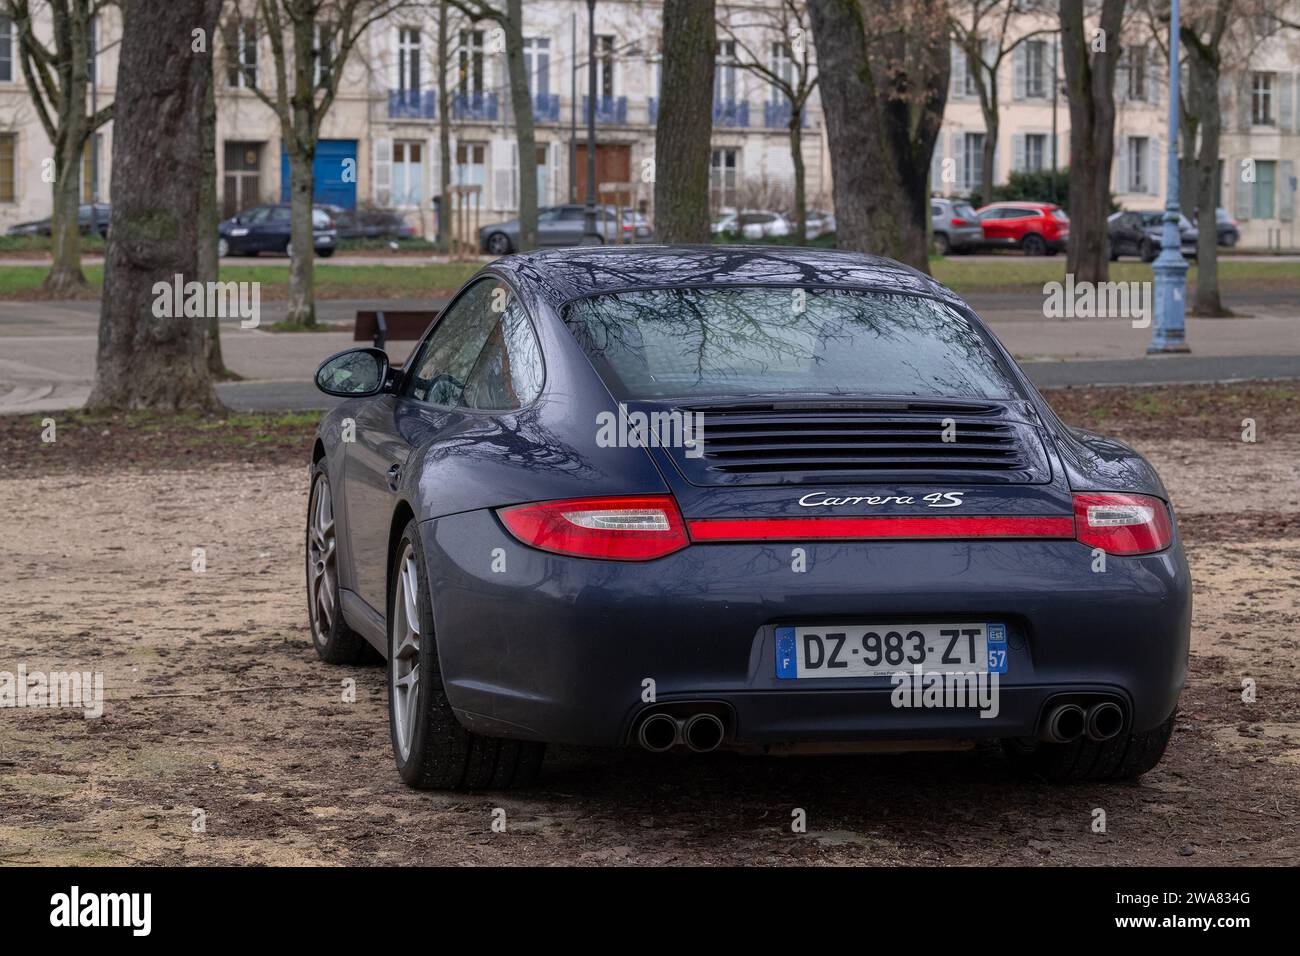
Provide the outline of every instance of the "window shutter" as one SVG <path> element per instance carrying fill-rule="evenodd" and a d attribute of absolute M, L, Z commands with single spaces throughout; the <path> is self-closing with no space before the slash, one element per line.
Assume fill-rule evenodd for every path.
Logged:
<path fill-rule="evenodd" d="M 1025 169 L 1025 135 L 1017 133 L 1012 136 L 1013 148 L 1012 171 L 1021 171 Z"/>
<path fill-rule="evenodd" d="M 1158 195 L 1160 191 L 1159 185 L 1160 181 L 1161 159 L 1162 155 L 1161 140 L 1157 137 L 1150 137 L 1149 142 L 1148 170 L 1147 193 L 1153 195 Z"/>
<path fill-rule="evenodd" d="M 372 192 L 375 205 L 386 206 L 391 205 L 392 149 L 392 140 L 386 137 L 376 137 L 372 142 Z"/>
<path fill-rule="evenodd" d="M 1148 45 L 1145 52 L 1146 66 L 1146 103 L 1153 105 L 1160 103 L 1160 85 L 1165 75 L 1165 71 L 1155 69 L 1155 65 L 1158 61 L 1159 50 L 1153 45 Z M 1184 80 L 1182 86 L 1183 92 L 1189 88 Z"/>
<path fill-rule="evenodd" d="M 1115 176 L 1114 193 L 1129 193 L 1128 157 L 1130 137 L 1122 137 L 1120 140 L 1118 153 L 1115 164 Z"/>
<path fill-rule="evenodd" d="M 1235 218 L 1242 221 L 1250 219 L 1251 215 L 1254 183 L 1243 182 L 1242 171 L 1242 158 L 1238 157 L 1231 162 L 1231 173 L 1233 181 L 1234 211 Z"/>
<path fill-rule="evenodd" d="M 517 183 L 517 175 L 512 167 L 516 166 L 515 141 L 494 140 L 491 145 L 492 193 L 492 209 L 499 212 L 515 209 L 517 205 L 515 198 L 515 190 Z"/>
<path fill-rule="evenodd" d="M 1220 77 L 1218 85 L 1218 93 L 1221 122 L 1221 130 L 1225 132 L 1231 130 L 1233 124 L 1232 95 L 1232 84 L 1228 79 Z"/>
<path fill-rule="evenodd" d="M 1290 222 L 1294 220 L 1295 200 L 1295 168 L 1293 160 L 1280 160 L 1279 165 L 1279 181 L 1278 186 L 1279 204 L 1278 219 L 1283 222 Z"/>
<path fill-rule="evenodd" d="M 1294 119 L 1294 107 L 1292 77 L 1285 73 L 1277 73 L 1278 101 L 1278 115 L 1279 131 L 1290 133 Z"/>
<path fill-rule="evenodd" d="M 1013 56 L 1014 75 L 1013 94 L 1014 99 L 1024 99 L 1026 95 L 1027 71 L 1027 45 L 1023 41 L 1015 49 Z"/>
<path fill-rule="evenodd" d="M 1238 113 L 1237 132 L 1248 132 L 1252 124 L 1252 101 L 1250 77 L 1248 73 L 1243 75 L 1238 84 Z"/>
<path fill-rule="evenodd" d="M 943 138 L 941 133 L 935 140 L 931 164 L 930 187 L 932 193 L 943 193 L 942 175 L 943 153 L 942 145 Z"/>
<path fill-rule="evenodd" d="M 963 160 L 961 150 L 961 134 L 955 130 L 949 133 L 947 139 L 947 147 L 945 158 L 953 159 L 953 169 L 955 178 L 953 182 L 945 184 L 944 193 L 949 194 L 960 190 L 964 176 L 963 169 Z"/>
<path fill-rule="evenodd" d="M 965 98 L 965 81 L 967 70 L 967 59 L 965 51 L 958 45 L 954 43 L 952 47 L 950 89 L 950 97 L 956 99 Z"/>

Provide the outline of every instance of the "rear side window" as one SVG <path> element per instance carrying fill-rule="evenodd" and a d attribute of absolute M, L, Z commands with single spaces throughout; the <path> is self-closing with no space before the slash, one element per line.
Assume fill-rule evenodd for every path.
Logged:
<path fill-rule="evenodd" d="M 533 401 L 540 392 L 543 375 L 540 348 L 524 310 L 507 285 L 494 278 L 486 278 L 471 286 L 438 321 L 414 364 L 406 395 L 435 405 L 497 410 L 516 409 Z"/>

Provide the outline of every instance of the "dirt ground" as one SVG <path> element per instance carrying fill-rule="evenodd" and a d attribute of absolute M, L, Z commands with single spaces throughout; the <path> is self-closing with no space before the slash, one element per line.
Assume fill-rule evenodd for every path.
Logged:
<path fill-rule="evenodd" d="M 300 422 L 271 427 L 264 454 L 227 441 L 227 454 L 142 455 L 124 464 L 93 452 L 98 426 L 83 422 L 81 468 L 65 467 L 58 450 L 35 451 L 40 429 L 29 420 L 8 419 L 0 428 L 0 447 L 9 465 L 0 483 L 0 670 L 91 670 L 105 673 L 106 712 L 92 721 L 71 710 L 0 709 L 0 864 L 518 864 L 1293 864 L 1300 860 L 1300 440 L 1295 388 L 1077 390 L 1052 398 L 1068 420 L 1124 435 L 1153 460 L 1172 491 L 1195 580 L 1192 666 L 1169 751 L 1162 765 L 1134 784 L 1058 788 L 1013 774 L 998 751 L 823 758 L 683 757 L 552 748 L 540 787 L 528 793 L 447 795 L 409 791 L 391 765 L 383 669 L 327 667 L 313 653 L 306 624 L 302 535 L 308 481 Z M 1242 443 L 1239 422 L 1254 412 L 1259 441 Z M 790 832 L 795 809 L 806 810 L 807 833 Z M 1096 807 L 1106 811 L 1106 833 L 1091 832 Z M 206 549 L 206 571 L 192 571 L 194 548 Z M 1255 681 L 1256 703 L 1241 700 L 1245 678 Z M 493 832 L 493 810 L 505 810 L 505 832 Z M 347 680 L 355 681 L 355 703 L 343 701 Z"/>

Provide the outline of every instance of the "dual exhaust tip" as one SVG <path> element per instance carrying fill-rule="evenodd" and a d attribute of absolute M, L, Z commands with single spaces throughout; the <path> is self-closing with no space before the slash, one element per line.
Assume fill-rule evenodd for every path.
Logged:
<path fill-rule="evenodd" d="M 1104 701 L 1090 706 L 1086 709 L 1078 704 L 1071 703 L 1058 705 L 1048 713 L 1041 736 L 1046 741 L 1056 743 L 1067 743 L 1084 736 L 1093 741 L 1105 741 L 1117 736 L 1124 726 L 1124 712 L 1117 703 Z"/>
<path fill-rule="evenodd" d="M 644 749 L 658 753 L 665 752 L 680 743 L 695 753 L 705 753 L 715 749 L 724 741 L 725 727 L 721 719 L 712 713 L 702 712 L 683 718 L 678 718 L 663 712 L 656 712 L 649 715 L 641 721 L 637 734 L 638 741 Z"/>

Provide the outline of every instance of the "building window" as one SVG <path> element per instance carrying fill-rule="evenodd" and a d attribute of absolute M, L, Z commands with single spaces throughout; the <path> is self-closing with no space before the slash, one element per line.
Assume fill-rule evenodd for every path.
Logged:
<path fill-rule="evenodd" d="M 530 37 L 524 39 L 523 54 L 530 92 L 536 96 L 549 97 L 550 38 Z"/>
<path fill-rule="evenodd" d="M 398 51 L 399 69 L 399 90 L 417 92 L 421 89 L 420 83 L 421 51 L 421 35 L 418 29 L 403 27 L 399 29 L 399 47 Z"/>
<path fill-rule="evenodd" d="M 795 71 L 792 50 L 788 43 L 781 41 L 771 43 L 770 58 L 770 69 L 773 75 L 786 85 L 793 88 Z M 773 83 L 771 87 L 771 102 L 775 104 L 784 103 L 787 99 L 780 87 Z"/>
<path fill-rule="evenodd" d="M 979 187 L 982 183 L 983 171 L 983 153 L 985 138 L 985 133 L 964 133 L 963 138 L 963 188 L 968 191 Z"/>
<path fill-rule="evenodd" d="M 486 185 L 486 145 L 482 143 L 458 143 L 456 151 L 456 173 L 457 185 L 468 186 L 476 185 L 482 187 Z"/>
<path fill-rule="evenodd" d="M 241 20 L 230 27 L 228 39 L 228 60 L 227 83 L 231 88 L 251 88 L 257 86 L 257 45 L 256 26 L 254 22 Z"/>
<path fill-rule="evenodd" d="M 482 94 L 484 87 L 484 36 L 482 30 L 460 31 L 460 42 L 457 56 L 458 70 L 458 92 L 462 94 Z"/>
<path fill-rule="evenodd" d="M 735 41 L 731 40 L 719 41 L 714 80 L 714 103 L 734 103 L 736 99 L 737 85 L 737 72 L 735 48 Z"/>
<path fill-rule="evenodd" d="M 1148 182 L 1147 172 L 1149 167 L 1149 141 L 1147 137 L 1129 137 L 1127 149 L 1127 192 L 1134 193 L 1145 193 L 1149 191 L 1151 186 Z"/>
<path fill-rule="evenodd" d="M 597 97 L 613 97 L 615 93 L 615 37 L 611 35 L 596 35 L 597 75 Z"/>
<path fill-rule="evenodd" d="M 17 134 L 11 133 L 0 133 L 0 202 L 14 202 L 16 198 L 16 150 Z"/>
<path fill-rule="evenodd" d="M 714 208 L 735 206 L 737 193 L 738 161 L 738 149 L 714 149 L 711 156 L 710 177 L 710 204 Z"/>
<path fill-rule="evenodd" d="M 1252 74 L 1252 125 L 1270 126 L 1275 125 L 1275 118 L 1273 112 L 1273 94 L 1275 73 L 1268 73 L 1257 72 Z"/>
<path fill-rule="evenodd" d="M 1025 96 L 1032 98 L 1043 98 L 1048 95 L 1046 79 L 1046 42 L 1041 40 L 1026 41 L 1025 48 Z"/>
<path fill-rule="evenodd" d="M 421 206 L 423 195 L 423 143 L 418 141 L 397 141 L 393 143 L 392 190 L 392 202 L 398 206 Z"/>
<path fill-rule="evenodd" d="M 1024 153 L 1022 159 L 1022 170 L 1030 172 L 1039 172 L 1045 168 L 1046 141 L 1048 137 L 1044 134 L 1027 134 L 1024 138 Z"/>
<path fill-rule="evenodd" d="M 13 32 L 11 20 L 5 16 L 0 16 L 0 82 L 9 82 L 13 80 Z"/>
<path fill-rule="evenodd" d="M 1253 219 L 1272 219 L 1276 216 L 1275 203 L 1276 164 L 1273 160 L 1257 160 L 1255 166 L 1256 178 L 1253 189 L 1251 214 Z"/>
<path fill-rule="evenodd" d="M 223 192 L 222 201 L 223 217 L 228 218 L 259 204 L 261 200 L 260 191 L 261 143 L 226 141 L 223 150 Z"/>
<path fill-rule="evenodd" d="M 1134 101 L 1145 101 L 1148 97 L 1147 52 L 1146 47 L 1128 47 L 1125 51 L 1127 59 L 1127 99 Z"/>
<path fill-rule="evenodd" d="M 252 88 L 257 86 L 257 64 L 258 48 L 255 22 L 242 20 L 230 25 L 227 29 L 227 86 L 234 88 Z"/>
<path fill-rule="evenodd" d="M 315 26 L 315 48 L 314 52 L 315 62 L 315 86 L 320 87 L 327 87 L 331 81 L 331 71 L 333 55 L 333 46 L 336 30 L 335 24 L 329 22 L 317 22 Z"/>

